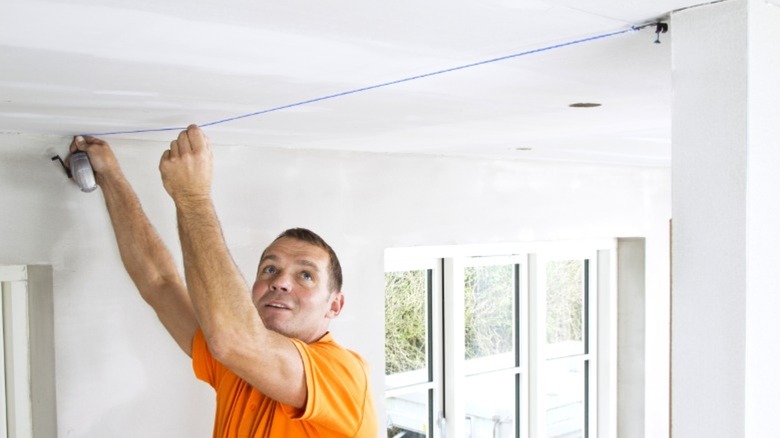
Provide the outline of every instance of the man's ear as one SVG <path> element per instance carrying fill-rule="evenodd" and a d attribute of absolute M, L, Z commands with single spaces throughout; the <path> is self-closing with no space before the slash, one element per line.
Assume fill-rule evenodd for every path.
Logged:
<path fill-rule="evenodd" d="M 332 319 L 339 315 L 343 307 L 345 302 L 345 298 L 343 293 L 339 291 L 332 293 L 330 308 L 325 317 Z"/>

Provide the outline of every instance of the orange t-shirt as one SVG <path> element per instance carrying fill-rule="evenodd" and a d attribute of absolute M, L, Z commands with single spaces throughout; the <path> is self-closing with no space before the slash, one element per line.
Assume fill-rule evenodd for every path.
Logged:
<path fill-rule="evenodd" d="M 340 437 L 377 438 L 377 420 L 370 387 L 367 364 L 360 356 L 338 345 L 329 333 L 315 343 L 308 344 L 296 339 L 291 339 L 303 359 L 308 394 L 306 405 L 302 410 L 288 406 L 267 397 L 213 358 L 209 350 L 202 332 L 198 329 L 193 340 L 192 349 L 193 368 L 197 377 L 216 389 L 217 404 L 213 436 L 217 438 L 300 437 Z"/>

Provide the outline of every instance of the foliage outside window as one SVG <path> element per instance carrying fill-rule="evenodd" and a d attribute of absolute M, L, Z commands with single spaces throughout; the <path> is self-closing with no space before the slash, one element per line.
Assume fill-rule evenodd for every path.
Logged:
<path fill-rule="evenodd" d="M 427 270 L 388 272 L 385 276 L 385 333 L 386 375 L 423 369 L 426 365 L 427 324 L 426 319 L 427 287 Z"/>
<path fill-rule="evenodd" d="M 547 267 L 547 341 L 550 344 L 583 340 L 583 313 L 584 265 L 582 260 L 563 260 L 548 262 Z"/>
<path fill-rule="evenodd" d="M 513 351 L 513 298 L 514 294 L 513 265 L 500 265 L 498 266 L 479 266 L 466 268 L 464 273 L 465 313 L 465 359 L 470 359 L 494 355 Z"/>

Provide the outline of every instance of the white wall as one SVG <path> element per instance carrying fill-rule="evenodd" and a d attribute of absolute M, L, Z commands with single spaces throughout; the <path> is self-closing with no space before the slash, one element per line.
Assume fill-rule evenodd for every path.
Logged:
<path fill-rule="evenodd" d="M 456 158 L 276 150 L 242 147 L 216 147 L 215 197 L 228 243 L 240 268 L 251 277 L 260 252 L 277 233 L 290 226 L 310 227 L 328 240 L 339 254 L 345 271 L 346 310 L 332 327 L 338 340 L 363 354 L 372 364 L 376 399 L 383 420 L 383 252 L 387 247 L 481 243 L 599 237 L 636 236 L 647 237 L 647 334 L 646 420 L 648 436 L 664 436 L 667 418 L 668 338 L 668 222 L 670 215 L 670 171 L 665 169 L 479 160 Z M 211 434 L 213 399 L 210 387 L 195 381 L 188 362 L 135 293 L 121 265 L 100 193 L 81 194 L 50 159 L 52 151 L 65 152 L 69 138 L 6 134 L 0 136 L 0 200 L 4 209 L 0 217 L 0 264 L 50 264 L 54 266 L 58 417 L 60 437 L 142 436 L 147 437 L 207 437 Z M 163 239 L 178 252 L 174 211 L 160 183 L 156 164 L 166 144 L 113 140 L 117 155 Z"/>

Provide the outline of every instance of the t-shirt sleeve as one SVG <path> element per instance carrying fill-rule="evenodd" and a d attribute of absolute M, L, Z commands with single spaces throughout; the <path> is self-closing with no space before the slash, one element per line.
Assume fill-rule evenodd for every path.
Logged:
<path fill-rule="evenodd" d="M 305 408 L 301 411 L 284 405 L 285 412 L 293 418 L 315 422 L 334 431 L 339 431 L 351 436 L 358 430 L 363 422 L 369 395 L 368 372 L 367 365 L 359 356 L 334 344 L 312 345 L 293 339 L 292 341 L 299 351 L 303 360 L 308 395 Z"/>
<path fill-rule="evenodd" d="M 212 387 L 216 387 L 217 375 L 217 363 L 211 354 L 202 332 L 201 329 L 197 329 L 192 342 L 192 360 L 194 372 L 198 379 L 210 384 Z"/>

